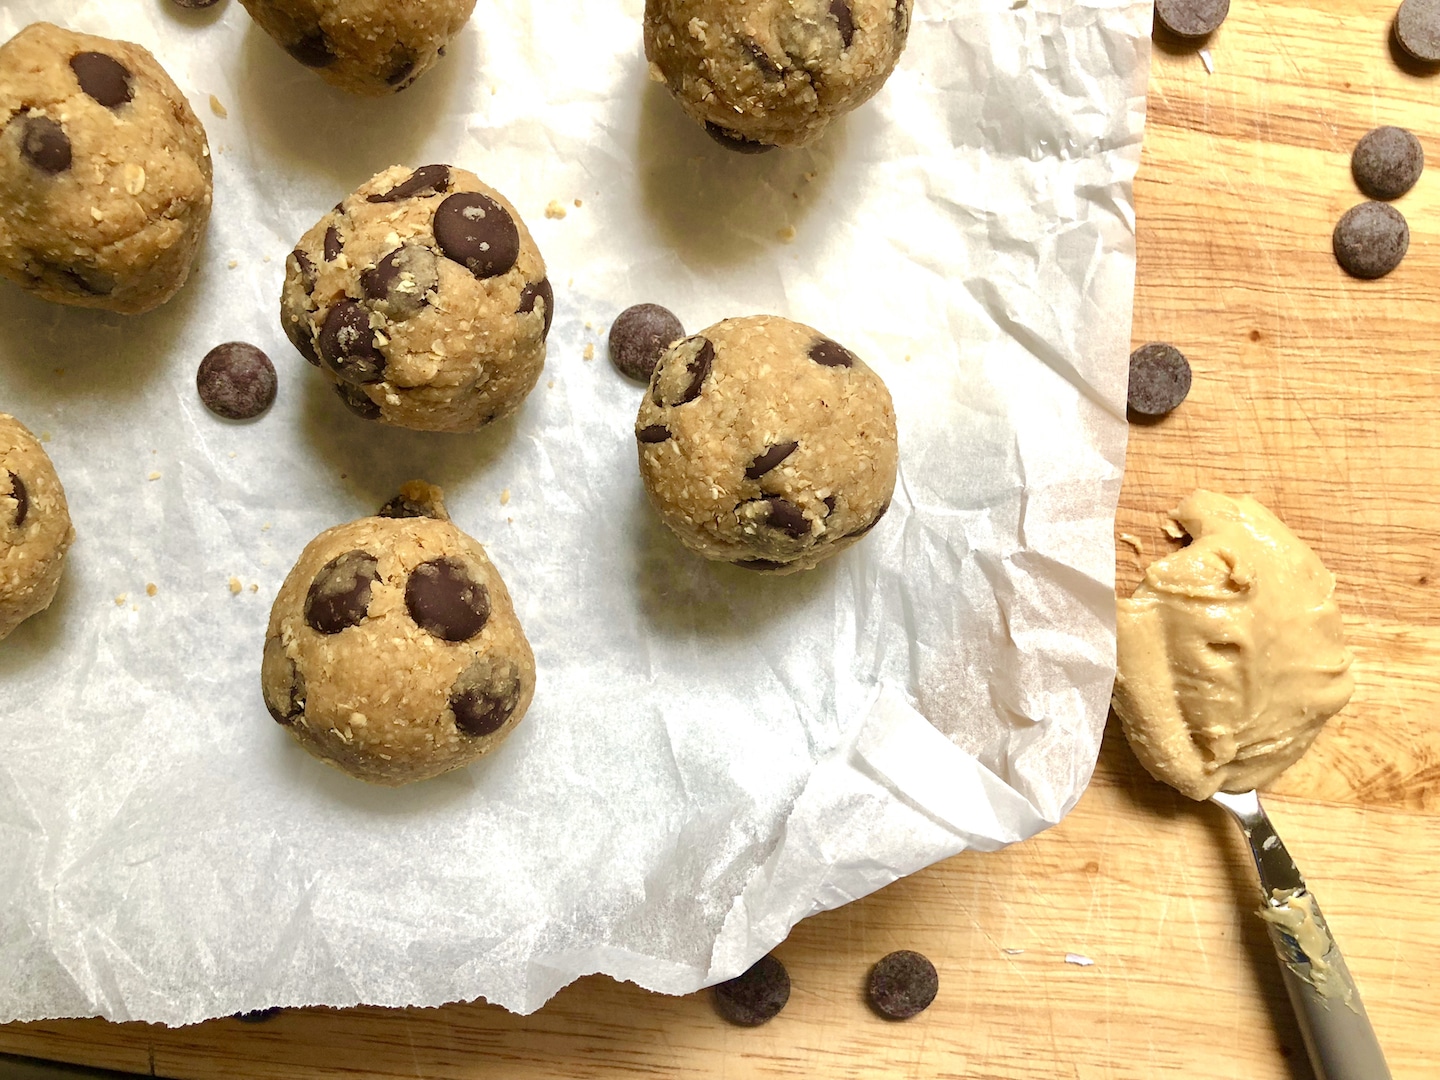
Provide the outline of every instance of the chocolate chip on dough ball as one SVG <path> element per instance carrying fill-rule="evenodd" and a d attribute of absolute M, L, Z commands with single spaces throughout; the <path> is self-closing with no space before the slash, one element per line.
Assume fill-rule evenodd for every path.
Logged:
<path fill-rule="evenodd" d="M 14 417 L 0 412 L 0 640 L 4 639 L 24 620 L 48 607 L 58 589 L 66 554 L 75 537 L 64 492 L 47 453 L 30 431 Z"/>

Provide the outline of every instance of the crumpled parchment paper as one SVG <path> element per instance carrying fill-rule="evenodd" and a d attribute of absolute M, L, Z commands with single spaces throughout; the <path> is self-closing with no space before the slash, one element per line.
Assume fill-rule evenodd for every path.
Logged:
<path fill-rule="evenodd" d="M 5 0 L 0 37 L 40 18 L 147 45 L 187 93 L 210 134 L 216 209 L 193 281 L 162 310 L 134 319 L 44 304 L 0 282 L 0 405 L 43 436 L 68 491 L 78 536 L 57 602 L 0 647 L 0 1020 L 96 1014 L 177 1024 L 268 1005 L 429 1004 L 480 997 L 526 1013 L 580 975 L 597 971 L 676 994 L 737 974 L 810 913 L 844 903 L 965 848 L 992 849 L 1042 830 L 1074 805 L 1094 766 L 1113 675 L 1113 511 L 1121 476 L 1134 254 L 1131 188 L 1142 132 L 1150 7 L 1144 0 L 919 0 L 908 50 L 885 90 L 809 150 L 738 157 L 713 144 L 646 75 L 638 0 L 483 0 L 444 62 L 401 96 L 370 102 L 335 93 L 283 54 L 234 1 L 194 14 L 161 0 Z M 456 522 L 483 542 L 507 581 L 537 655 L 540 688 L 528 716 L 501 750 L 472 768 L 402 790 L 373 789 L 315 762 L 266 716 L 257 686 L 263 631 L 272 596 L 303 545 L 325 527 L 372 511 L 413 476 L 444 485 Z M 613 315 L 639 300 L 669 305 L 693 332 L 727 315 L 773 312 L 811 323 L 866 357 L 893 390 L 901 435 L 901 474 L 892 511 L 865 542 L 815 572 L 775 581 L 707 564 L 684 552 L 647 509 L 631 429 L 640 391 L 610 368 L 603 342 Z M 432 161 L 470 168 L 516 201 L 546 256 L 558 306 L 545 374 L 518 417 L 470 437 L 407 433 L 357 421 L 285 342 L 276 317 L 284 257 L 301 233 L 346 191 L 388 164 Z M 195 397 L 194 370 L 210 346 L 234 338 L 258 343 L 278 361 L 280 400 L 252 424 L 217 421 Z"/>

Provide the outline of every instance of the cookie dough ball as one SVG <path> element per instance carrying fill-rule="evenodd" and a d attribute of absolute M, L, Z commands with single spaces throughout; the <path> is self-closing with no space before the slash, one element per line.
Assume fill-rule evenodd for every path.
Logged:
<path fill-rule="evenodd" d="M 888 509 L 896 478 L 898 454 L 895 416 L 890 396 L 881 378 L 847 349 L 809 327 L 775 316 L 728 319 L 671 346 L 657 365 L 636 421 L 641 476 L 653 506 L 686 547 L 706 558 L 779 574 L 811 568 L 868 533 Z"/>
<path fill-rule="evenodd" d="M 645 49 L 654 79 L 664 82 L 684 110 L 718 140 L 736 150 L 754 153 L 774 146 L 795 147 L 815 141 L 831 121 L 862 104 L 880 90 L 896 64 L 907 40 L 912 0 L 647 0 L 644 22 Z"/>
<path fill-rule="evenodd" d="M 0 641 L 24 620 L 48 607 L 58 588 L 66 554 L 75 537 L 63 489 L 46 452 L 28 429 L 13 417 L 0 412 Z"/>
<path fill-rule="evenodd" d="M 443 56 L 446 46 L 468 21 L 476 0 L 423 0 L 398 3 L 393 0 L 240 0 L 256 23 L 296 60 L 339 89 L 364 96 L 380 96 L 404 90 Z"/>
<path fill-rule="evenodd" d="M 307 546 L 283 584 L 272 608 L 263 654 L 262 689 L 268 710 L 310 753 L 360 779 L 393 787 L 460 768 L 499 746 L 523 716 L 535 691 L 534 659 L 505 586 L 480 544 L 449 522 L 438 489 L 413 481 L 385 509 L 401 517 L 371 516 L 324 531 Z"/>
<path fill-rule="evenodd" d="M 0 49 L 0 273 L 39 297 L 61 303 L 134 314 L 154 309 L 176 293 L 188 276 L 212 207 L 212 169 L 205 132 L 182 94 L 150 53 L 138 45 L 72 32 L 43 22 L 29 25 Z"/>
<path fill-rule="evenodd" d="M 362 417 L 417 430 L 467 432 L 514 412 L 539 379 L 555 301 L 540 252 L 512 204 L 469 172 L 446 165 L 428 165 L 414 171 L 397 165 L 378 174 L 341 202 L 304 235 L 288 259 L 280 306 L 283 329 L 299 351 L 333 380 L 343 401 Z"/>

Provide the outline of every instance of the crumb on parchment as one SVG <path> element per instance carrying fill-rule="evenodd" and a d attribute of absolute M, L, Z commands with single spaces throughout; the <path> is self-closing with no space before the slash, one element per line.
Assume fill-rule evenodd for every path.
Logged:
<path fill-rule="evenodd" d="M 232 595 L 238 595 L 242 592 L 243 586 L 240 580 L 236 577 L 232 576 L 228 583 L 230 591 Z"/>

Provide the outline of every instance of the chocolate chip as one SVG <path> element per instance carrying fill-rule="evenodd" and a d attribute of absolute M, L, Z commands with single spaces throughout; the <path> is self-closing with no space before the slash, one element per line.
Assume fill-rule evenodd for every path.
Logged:
<path fill-rule="evenodd" d="M 673 435 L 666 426 L 660 424 L 645 426 L 637 432 L 637 440 L 643 444 L 657 444 L 669 440 Z"/>
<path fill-rule="evenodd" d="M 610 358 L 617 369 L 627 377 L 648 382 L 660 358 L 671 344 L 684 337 L 684 329 L 678 318 L 666 308 L 651 302 L 631 306 L 617 316 L 610 329 L 608 340 Z"/>
<path fill-rule="evenodd" d="M 415 315 L 430 303 L 428 298 L 439 286 L 437 259 L 428 247 L 412 243 L 390 252 L 374 267 L 362 272 L 360 281 L 364 297 L 390 318 L 402 321 Z"/>
<path fill-rule="evenodd" d="M 457 729 L 463 734 L 477 738 L 492 734 L 501 729 L 514 713 L 519 703 L 522 689 L 518 670 L 513 664 L 481 655 L 456 679 L 449 701 Z"/>
<path fill-rule="evenodd" d="M 694 336 L 676 345 L 667 355 L 668 362 L 657 367 L 652 379 L 654 385 L 653 398 L 656 404 L 664 406 L 677 406 L 687 404 L 698 397 L 712 368 L 715 354 L 714 344 L 702 336 Z M 678 365 L 686 353 L 690 354 L 683 368 Z"/>
<path fill-rule="evenodd" d="M 782 77 L 782 68 L 774 61 L 760 44 L 752 38 L 746 38 L 743 43 L 743 47 L 748 55 L 767 80 L 775 80 Z"/>
<path fill-rule="evenodd" d="M 798 448 L 798 442 L 793 441 L 771 445 L 761 454 L 755 457 L 750 465 L 745 471 L 744 475 L 747 480 L 756 480 L 778 466 Z"/>
<path fill-rule="evenodd" d="M 428 197 L 448 191 L 451 183 L 450 166 L 443 164 L 430 164 L 418 168 L 405 180 L 386 192 L 367 196 L 367 202 L 374 203 L 394 202 L 413 197 Z"/>
<path fill-rule="evenodd" d="M 318 28 L 284 48 L 289 54 L 303 65 L 312 68 L 325 68 L 334 63 L 338 56 L 333 52 L 324 31 Z"/>
<path fill-rule="evenodd" d="M 324 236 L 323 245 L 324 261 L 333 262 L 343 251 L 343 243 L 336 225 L 332 225 L 327 228 Z"/>
<path fill-rule="evenodd" d="M 20 150 L 23 157 L 31 166 L 44 173 L 54 175 L 68 170 L 72 162 L 72 149 L 70 141 L 60 124 L 46 116 L 28 112 L 24 118 Z"/>
<path fill-rule="evenodd" d="M 706 121 L 705 126 L 705 132 L 716 142 L 730 150 L 738 153 L 752 155 L 766 153 L 776 148 L 774 145 L 742 137 L 727 130 L 712 122 Z"/>
<path fill-rule="evenodd" d="M 276 372 L 268 356 L 255 346 L 239 341 L 224 343 L 210 350 L 202 360 L 196 378 L 198 394 L 207 408 L 218 415 L 233 420 L 251 419 L 263 413 L 274 401 L 277 390 Z"/>
<path fill-rule="evenodd" d="M 863 537 L 876 527 L 889 510 L 891 504 L 888 500 L 869 522 L 860 528 L 849 534 L 850 537 L 855 538 Z"/>
<path fill-rule="evenodd" d="M 542 340 L 547 338 L 553 321 L 554 305 L 554 292 L 548 278 L 543 278 L 537 283 L 528 283 L 522 291 L 515 314 L 529 313 L 534 310 L 537 300 L 544 301 L 543 315 Z"/>
<path fill-rule="evenodd" d="M 276 722 L 283 725 L 291 724 L 304 713 L 306 694 L 306 681 L 292 659 L 286 654 L 281 638 L 277 636 L 266 640 L 263 653 L 262 670 L 262 691 L 267 710 Z"/>
<path fill-rule="evenodd" d="M 318 277 L 317 270 L 311 259 L 304 252 L 297 248 L 291 254 L 295 259 L 301 275 L 302 284 L 307 294 L 313 291 Z"/>
<path fill-rule="evenodd" d="M 1351 208 L 1336 225 L 1332 239 L 1335 257 L 1344 270 L 1356 278 L 1373 279 L 1386 275 L 1397 267 L 1408 250 L 1409 238 L 1408 223 L 1400 212 L 1388 204 L 1370 201 Z"/>
<path fill-rule="evenodd" d="M 434 235 L 441 250 L 446 257 L 465 266 L 478 278 L 488 278 L 507 273 L 518 258 L 520 243 L 518 230 L 509 213 L 493 199 L 479 192 L 460 192 L 448 196 L 437 209 L 434 220 Z"/>
<path fill-rule="evenodd" d="M 392 50 L 388 59 L 387 71 L 385 77 L 386 84 L 401 89 L 408 85 L 406 81 L 414 70 L 417 62 L 416 57 L 407 49 L 397 44 Z"/>
<path fill-rule="evenodd" d="M 11 470 L 7 470 L 11 483 L 10 497 L 16 504 L 14 527 L 18 529 L 24 524 L 28 513 L 29 504 L 27 488 L 20 476 Z"/>
<path fill-rule="evenodd" d="M 343 383 L 339 383 L 334 386 L 338 395 L 348 409 L 363 419 L 370 420 L 378 420 L 382 414 L 380 407 L 374 403 L 362 389 Z"/>
<path fill-rule="evenodd" d="M 867 984 L 867 993 L 871 1006 L 881 1015 L 890 1019 L 907 1019 L 919 1014 L 932 1003 L 938 993 L 938 975 L 932 963 L 922 954 L 908 950 L 899 950 L 886 955 L 871 970 Z"/>
<path fill-rule="evenodd" d="M 406 484 L 399 493 L 384 504 L 377 512 L 376 516 L 394 519 L 426 518 L 448 521 L 449 516 L 443 505 L 439 489 L 423 483 Z"/>
<path fill-rule="evenodd" d="M 808 350 L 808 355 L 811 360 L 823 366 L 849 368 L 853 367 L 856 357 L 849 350 L 830 339 L 822 337 L 815 341 Z"/>
<path fill-rule="evenodd" d="M 344 381 L 358 385 L 380 382 L 384 377 L 386 359 L 374 343 L 374 330 L 370 327 L 370 312 L 357 302 L 347 298 L 336 304 L 327 315 L 319 335 L 319 354 L 328 367 Z"/>
<path fill-rule="evenodd" d="M 80 52 L 70 59 L 70 65 L 83 91 L 94 100 L 108 108 L 114 109 L 134 99 L 130 71 L 113 57 L 101 52 Z"/>
<path fill-rule="evenodd" d="M 1373 199 L 1388 200 L 1397 198 L 1411 189 L 1420 177 L 1424 164 L 1423 148 L 1415 135 L 1401 127 L 1383 126 L 1368 133 L 1360 140 L 1352 154 L 1352 173 L 1360 189 Z"/>
<path fill-rule="evenodd" d="M 443 640 L 454 642 L 467 641 L 482 631 L 489 617 L 491 608 L 488 591 L 482 583 L 475 581 L 466 565 L 454 557 L 442 557 L 421 564 L 412 571 L 405 590 L 406 605 L 416 625 Z"/>
<path fill-rule="evenodd" d="M 839 30 L 845 49 L 851 46 L 855 29 L 851 8 L 847 0 L 831 0 L 829 7 L 829 14 L 837 20 Z"/>
<path fill-rule="evenodd" d="M 779 569 L 787 565 L 783 562 L 758 558 L 735 561 L 734 566 L 754 571 L 771 571 Z"/>
<path fill-rule="evenodd" d="M 772 954 L 768 954 L 739 976 L 717 985 L 713 988 L 713 998 L 716 1009 L 724 1019 L 735 1024 L 745 1026 L 757 1026 L 774 1018 L 785 1006 L 790 995 L 790 979 L 784 964 Z"/>
<path fill-rule="evenodd" d="M 1228 14 L 1230 0 L 1155 0 L 1154 11 L 1156 19 L 1173 34 L 1182 37 L 1198 38 L 1209 34 L 1218 28 Z"/>
<path fill-rule="evenodd" d="M 837 502 L 837 498 L 834 494 L 826 497 L 822 500 L 827 509 L 827 516 L 835 511 Z"/>
<path fill-rule="evenodd" d="M 1440 0 L 1406 0 L 1400 5 L 1394 24 L 1395 37 L 1405 51 L 1418 60 L 1430 63 L 1440 62 Z"/>
<path fill-rule="evenodd" d="M 287 314 L 282 320 L 287 338 L 308 363 L 319 368 L 321 362 L 312 335 L 308 319 L 301 318 L 292 322 Z"/>
<path fill-rule="evenodd" d="M 761 501 L 768 502 L 769 509 L 765 522 L 769 526 L 783 531 L 795 539 L 803 539 L 811 533 L 811 523 L 800 507 L 780 497 L 772 497 Z"/>
<path fill-rule="evenodd" d="M 317 573 L 308 590 L 304 613 L 306 624 L 319 633 L 332 635 L 359 624 L 366 616 L 371 597 L 372 585 L 379 577 L 376 557 L 362 550 L 353 550 L 333 558 Z"/>
<path fill-rule="evenodd" d="M 1167 414 L 1183 402 L 1191 387 L 1192 373 L 1186 357 L 1177 349 L 1168 343 L 1149 343 L 1138 348 L 1130 354 L 1129 369 L 1128 406 L 1131 412 L 1146 417 L 1157 417 Z"/>

